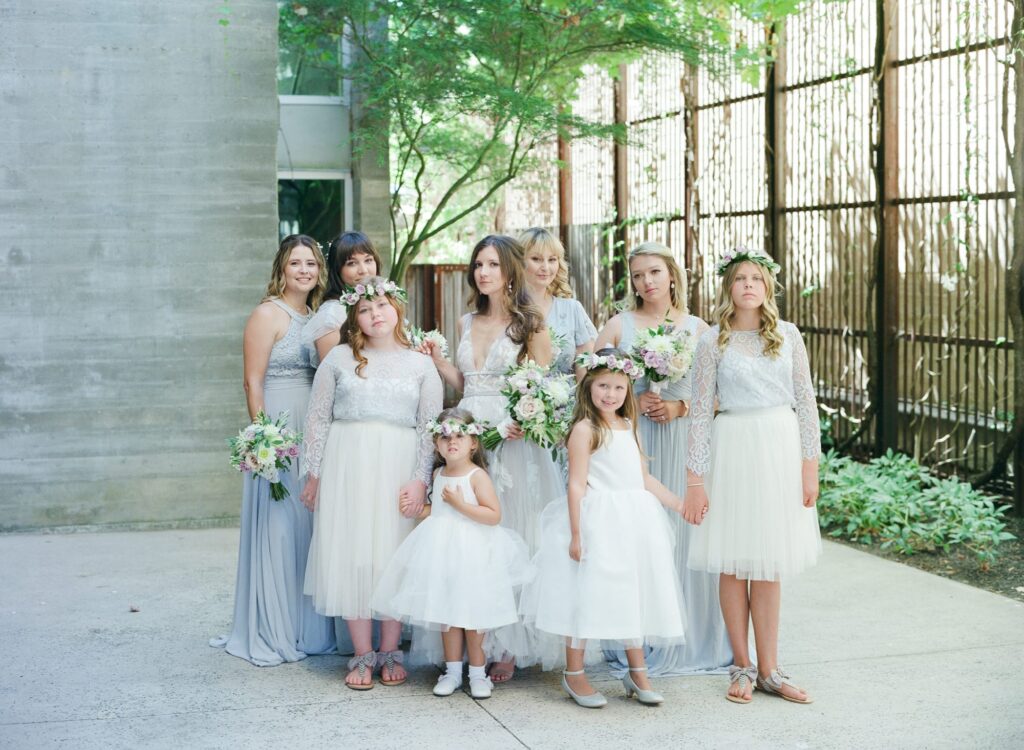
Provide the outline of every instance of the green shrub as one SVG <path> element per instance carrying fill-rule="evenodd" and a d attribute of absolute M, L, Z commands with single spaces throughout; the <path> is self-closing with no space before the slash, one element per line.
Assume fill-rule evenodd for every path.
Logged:
<path fill-rule="evenodd" d="M 1005 516 L 1009 506 L 997 506 L 990 497 L 955 478 L 938 478 L 910 457 L 891 451 L 865 464 L 829 451 L 821 457 L 820 480 L 821 493 L 818 505 L 820 525 L 829 535 L 867 544 L 876 544 L 904 555 L 940 550 L 947 553 L 957 545 L 974 553 L 981 562 L 988 564 L 996 559 L 999 542 L 1015 538 L 1006 529 Z"/>

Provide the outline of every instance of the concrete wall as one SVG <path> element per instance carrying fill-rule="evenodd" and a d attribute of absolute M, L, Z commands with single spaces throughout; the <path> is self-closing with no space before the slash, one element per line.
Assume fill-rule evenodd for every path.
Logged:
<path fill-rule="evenodd" d="M 241 382 L 241 331 L 248 313 L 259 300 L 276 246 L 276 4 L 267 0 L 233 0 L 226 4 L 197 0 L 129 0 L 29 2 L 0 0 L 0 270 L 4 278 L 0 309 L 0 530 L 76 525 L 207 523 L 237 517 L 241 482 L 228 466 L 225 439 L 245 422 Z"/>

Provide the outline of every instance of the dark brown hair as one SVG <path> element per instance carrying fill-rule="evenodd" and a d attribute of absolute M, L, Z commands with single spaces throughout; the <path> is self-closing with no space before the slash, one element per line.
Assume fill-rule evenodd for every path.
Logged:
<path fill-rule="evenodd" d="M 373 258 L 375 265 L 375 274 L 380 275 L 382 271 L 382 261 L 371 240 L 364 233 L 354 231 L 341 234 L 330 243 L 327 254 L 327 285 L 324 300 L 338 299 L 346 287 L 341 275 L 341 271 L 347 261 L 355 254 L 368 254 Z"/>

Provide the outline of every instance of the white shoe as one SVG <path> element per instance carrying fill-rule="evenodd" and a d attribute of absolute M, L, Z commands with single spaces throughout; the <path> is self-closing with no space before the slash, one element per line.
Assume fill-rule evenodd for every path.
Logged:
<path fill-rule="evenodd" d="M 493 682 L 487 677 L 482 678 L 470 678 L 469 684 L 471 697 L 475 699 L 485 699 L 492 696 Z"/>
<path fill-rule="evenodd" d="M 461 676 L 446 673 L 438 678 L 437 683 L 433 689 L 434 696 L 446 697 L 451 695 L 462 686 L 462 681 Z"/>

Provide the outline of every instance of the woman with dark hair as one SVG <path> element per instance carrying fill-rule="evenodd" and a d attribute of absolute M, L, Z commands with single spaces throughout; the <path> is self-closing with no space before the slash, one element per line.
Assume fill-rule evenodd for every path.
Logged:
<path fill-rule="evenodd" d="M 271 497 L 270 482 L 249 472 L 244 476 L 239 553 L 233 626 L 230 635 L 211 640 L 211 646 L 225 647 L 227 652 L 262 667 L 304 659 L 307 655 L 333 652 L 335 645 L 333 622 L 315 613 L 311 599 L 302 593 L 306 561 L 312 530 L 312 515 L 300 502 L 297 460 L 291 471 L 280 478 L 289 495 L 279 502 Z M 322 296 L 325 279 L 323 254 L 315 240 L 305 235 L 290 235 L 282 241 L 274 261 L 266 295 L 248 319 L 243 338 L 244 386 L 250 419 L 262 411 L 274 420 L 287 411 L 289 429 L 302 430 L 314 372 L 307 355 L 300 344 L 300 333 Z"/>
<path fill-rule="evenodd" d="M 324 302 L 302 330 L 302 345 L 310 350 L 315 356 L 312 361 L 319 364 L 340 340 L 340 329 L 346 318 L 346 308 L 338 299 L 346 288 L 354 286 L 357 281 L 377 275 L 381 272 L 381 259 L 371 240 L 363 232 L 343 232 L 330 243 L 327 255 L 327 287 L 324 296 Z"/>
<path fill-rule="evenodd" d="M 460 339 L 454 364 L 446 360 L 436 346 L 426 346 L 444 380 L 464 394 L 458 407 L 469 410 L 476 418 L 499 426 L 505 439 L 487 457 L 502 507 L 502 524 L 517 532 L 528 543 L 532 555 L 536 550 L 536 520 L 545 505 L 565 492 L 550 451 L 522 439 L 521 428 L 507 419 L 507 402 L 501 393 L 508 369 L 529 359 L 548 367 L 554 355 L 548 330 L 526 287 L 523 248 L 517 240 L 503 235 L 490 235 L 481 240 L 472 251 L 466 280 L 471 290 L 469 305 L 474 311 L 462 317 Z M 521 624 L 492 633 L 486 645 L 490 656 L 496 659 L 489 674 L 494 682 L 505 682 L 513 675 L 513 663 L 527 667 L 537 660 L 532 635 Z"/>

